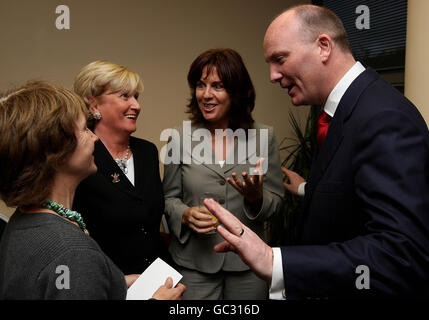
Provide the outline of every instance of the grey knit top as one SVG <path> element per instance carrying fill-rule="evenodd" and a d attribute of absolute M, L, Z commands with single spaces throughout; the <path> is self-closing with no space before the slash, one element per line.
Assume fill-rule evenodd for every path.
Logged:
<path fill-rule="evenodd" d="M 124 275 L 100 249 L 96 242 L 75 225 L 58 216 L 44 212 L 32 214 L 23 214 L 18 210 L 12 215 L 0 241 L 0 299 L 126 299 L 126 286 Z"/>

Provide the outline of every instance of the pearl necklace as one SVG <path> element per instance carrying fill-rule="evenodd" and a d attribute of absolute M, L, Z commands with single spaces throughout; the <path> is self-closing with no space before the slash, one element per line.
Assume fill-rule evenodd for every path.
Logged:
<path fill-rule="evenodd" d="M 77 222 L 79 226 L 85 233 L 85 234 L 89 235 L 89 233 L 86 228 L 86 226 L 80 213 L 77 212 L 64 207 L 63 205 L 49 199 L 48 199 L 42 204 L 42 208 L 45 208 L 54 211 L 60 215 L 61 216 L 73 222 Z"/>
<path fill-rule="evenodd" d="M 128 173 L 127 163 L 130 150 L 130 146 L 129 145 L 127 146 L 126 155 L 122 158 L 114 158 L 114 159 L 119 167 L 125 175 Z"/>

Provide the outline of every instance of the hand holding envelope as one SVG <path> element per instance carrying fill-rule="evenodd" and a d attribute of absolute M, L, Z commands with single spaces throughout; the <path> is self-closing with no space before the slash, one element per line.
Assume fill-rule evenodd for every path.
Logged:
<path fill-rule="evenodd" d="M 151 298 L 158 300 L 180 300 L 182 295 L 186 288 L 183 284 L 178 283 L 182 277 L 182 275 L 169 265 L 159 258 L 157 258 L 138 278 L 129 288 L 127 292 L 127 300 L 147 300 Z"/>
<path fill-rule="evenodd" d="M 168 277 L 165 282 L 163 286 L 162 286 L 153 294 L 152 298 L 158 300 L 180 300 L 182 299 L 182 295 L 186 288 L 182 283 L 178 283 L 174 288 L 173 285 L 173 279 L 170 277 Z"/>

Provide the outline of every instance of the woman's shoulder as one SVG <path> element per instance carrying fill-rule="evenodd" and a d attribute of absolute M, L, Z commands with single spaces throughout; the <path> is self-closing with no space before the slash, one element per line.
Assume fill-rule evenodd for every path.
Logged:
<path fill-rule="evenodd" d="M 271 139 L 274 135 L 274 128 L 271 126 L 264 124 L 256 122 L 254 122 L 252 127 L 258 131 L 260 132 L 262 130 L 267 130 L 269 139 Z"/>
<path fill-rule="evenodd" d="M 43 233 L 43 242 L 49 243 L 55 239 L 56 249 L 63 251 L 72 248 L 87 249 L 99 251 L 100 249 L 95 241 L 81 230 L 78 226 L 59 216 L 48 213 L 41 212 L 41 213 L 36 214 L 40 216 L 39 223 L 34 225 L 33 236 L 37 233 L 41 236 Z"/>
<path fill-rule="evenodd" d="M 13 250 L 20 251 L 22 256 L 29 256 L 36 254 L 39 256 L 38 261 L 43 264 L 49 263 L 57 257 L 67 251 L 76 249 L 81 252 L 87 250 L 101 252 L 100 249 L 94 240 L 86 235 L 80 228 L 61 217 L 45 212 L 26 214 L 16 211 L 12 217 L 8 226 L 7 234 L 10 238 L 9 243 Z M 26 243 L 26 247 L 21 245 L 22 241 Z"/>

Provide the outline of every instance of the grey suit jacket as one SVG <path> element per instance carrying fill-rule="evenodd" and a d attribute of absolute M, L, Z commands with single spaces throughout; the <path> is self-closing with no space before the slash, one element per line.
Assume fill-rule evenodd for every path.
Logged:
<path fill-rule="evenodd" d="M 233 214 L 262 238 L 264 238 L 264 221 L 279 210 L 284 193 L 278 148 L 273 132 L 273 128 L 260 124 L 255 123 L 254 128 L 256 132 L 256 148 L 243 154 L 238 151 L 237 140 L 234 149 L 234 162 L 230 161 L 222 166 L 216 162 L 214 154 L 211 163 L 203 163 L 190 150 L 194 150 L 202 142 L 189 140 L 198 128 L 193 127 L 189 132 L 183 132 L 182 128 L 177 129 L 181 138 L 169 141 L 170 150 L 175 147 L 181 150 L 179 163 L 165 164 L 163 185 L 165 197 L 165 212 L 170 231 L 174 236 L 170 246 L 170 252 L 175 262 L 184 267 L 207 273 L 214 273 L 221 270 L 230 271 L 241 271 L 249 269 L 235 253 L 216 253 L 212 248 L 223 240 L 217 233 L 212 235 L 196 233 L 186 225 L 182 225 L 181 221 L 184 212 L 187 208 L 199 205 L 199 199 L 203 192 L 215 193 L 220 198 L 219 203 Z M 254 212 L 244 204 L 244 197 L 232 187 L 226 180 L 234 171 L 241 177 L 243 171 L 249 172 L 249 169 L 255 167 L 255 156 L 263 156 L 264 150 L 268 159 L 264 160 L 268 167 L 263 179 L 263 204 L 260 212 Z M 186 138 L 192 149 L 184 148 Z M 269 139 L 260 139 L 262 130 Z"/>

